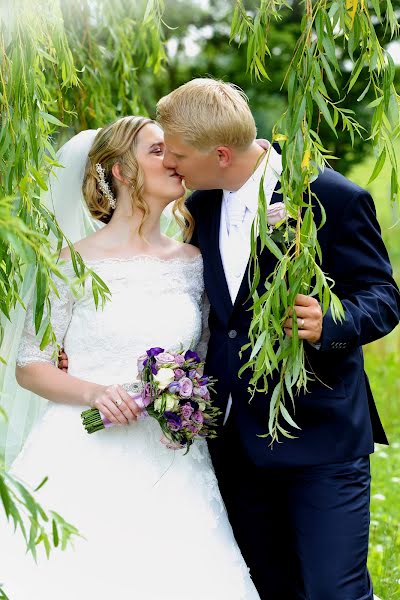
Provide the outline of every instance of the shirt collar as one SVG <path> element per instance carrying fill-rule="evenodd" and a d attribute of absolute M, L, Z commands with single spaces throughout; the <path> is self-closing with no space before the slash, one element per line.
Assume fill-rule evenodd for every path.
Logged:
<path fill-rule="evenodd" d="M 258 204 L 259 188 L 262 176 L 265 172 L 264 181 L 264 190 L 267 196 L 270 192 L 274 190 L 279 179 L 282 169 L 282 162 L 281 157 L 271 144 L 270 147 L 266 152 L 262 160 L 254 172 L 238 191 L 235 192 L 235 202 L 243 202 L 248 210 L 254 215 L 258 208 Z M 223 197 L 225 204 L 231 191 L 223 189 Z"/>

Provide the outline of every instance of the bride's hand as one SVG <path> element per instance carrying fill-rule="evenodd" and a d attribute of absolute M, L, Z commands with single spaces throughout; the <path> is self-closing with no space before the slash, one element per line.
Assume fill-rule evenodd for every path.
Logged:
<path fill-rule="evenodd" d="M 111 423 L 116 424 L 127 425 L 129 422 L 136 421 L 141 414 L 142 410 L 123 388 L 117 384 L 109 386 L 104 386 L 101 390 L 96 392 L 90 402 L 90 406 L 99 410 Z"/>

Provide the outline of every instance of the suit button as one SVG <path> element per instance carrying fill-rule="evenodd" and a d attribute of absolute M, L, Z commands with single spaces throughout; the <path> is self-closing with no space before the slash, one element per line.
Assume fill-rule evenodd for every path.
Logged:
<path fill-rule="evenodd" d="M 237 337 L 237 331 L 233 329 L 231 330 L 229 330 L 228 335 L 229 338 L 233 339 Z"/>

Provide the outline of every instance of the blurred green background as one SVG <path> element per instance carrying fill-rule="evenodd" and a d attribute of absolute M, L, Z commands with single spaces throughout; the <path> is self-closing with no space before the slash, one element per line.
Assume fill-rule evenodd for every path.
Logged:
<path fill-rule="evenodd" d="M 375 593 L 384 600 L 400 600 L 400 371 L 400 326 L 389 335 L 365 347 L 365 364 L 380 415 L 390 442 L 390 447 L 377 445 L 375 454 L 371 457 L 372 475 L 370 552 L 369 565 L 375 588 Z M 389 252 L 395 275 L 396 281 L 400 282 L 400 215 L 398 206 L 391 206 L 386 200 L 390 183 L 390 173 L 384 169 L 379 178 L 369 186 L 366 185 L 373 167 L 373 157 L 366 157 L 359 165 L 352 168 L 347 176 L 360 185 L 367 187 L 375 199 L 379 221 L 382 228 L 382 234 Z"/>

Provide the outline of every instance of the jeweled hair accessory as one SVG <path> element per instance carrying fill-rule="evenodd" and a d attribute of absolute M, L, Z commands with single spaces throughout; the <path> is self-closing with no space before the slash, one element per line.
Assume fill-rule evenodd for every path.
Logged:
<path fill-rule="evenodd" d="M 105 179 L 105 169 L 98 162 L 95 167 L 96 171 L 99 176 L 99 187 L 103 194 L 107 199 L 111 208 L 114 209 L 116 208 L 116 200 L 110 189 L 109 185 Z"/>

